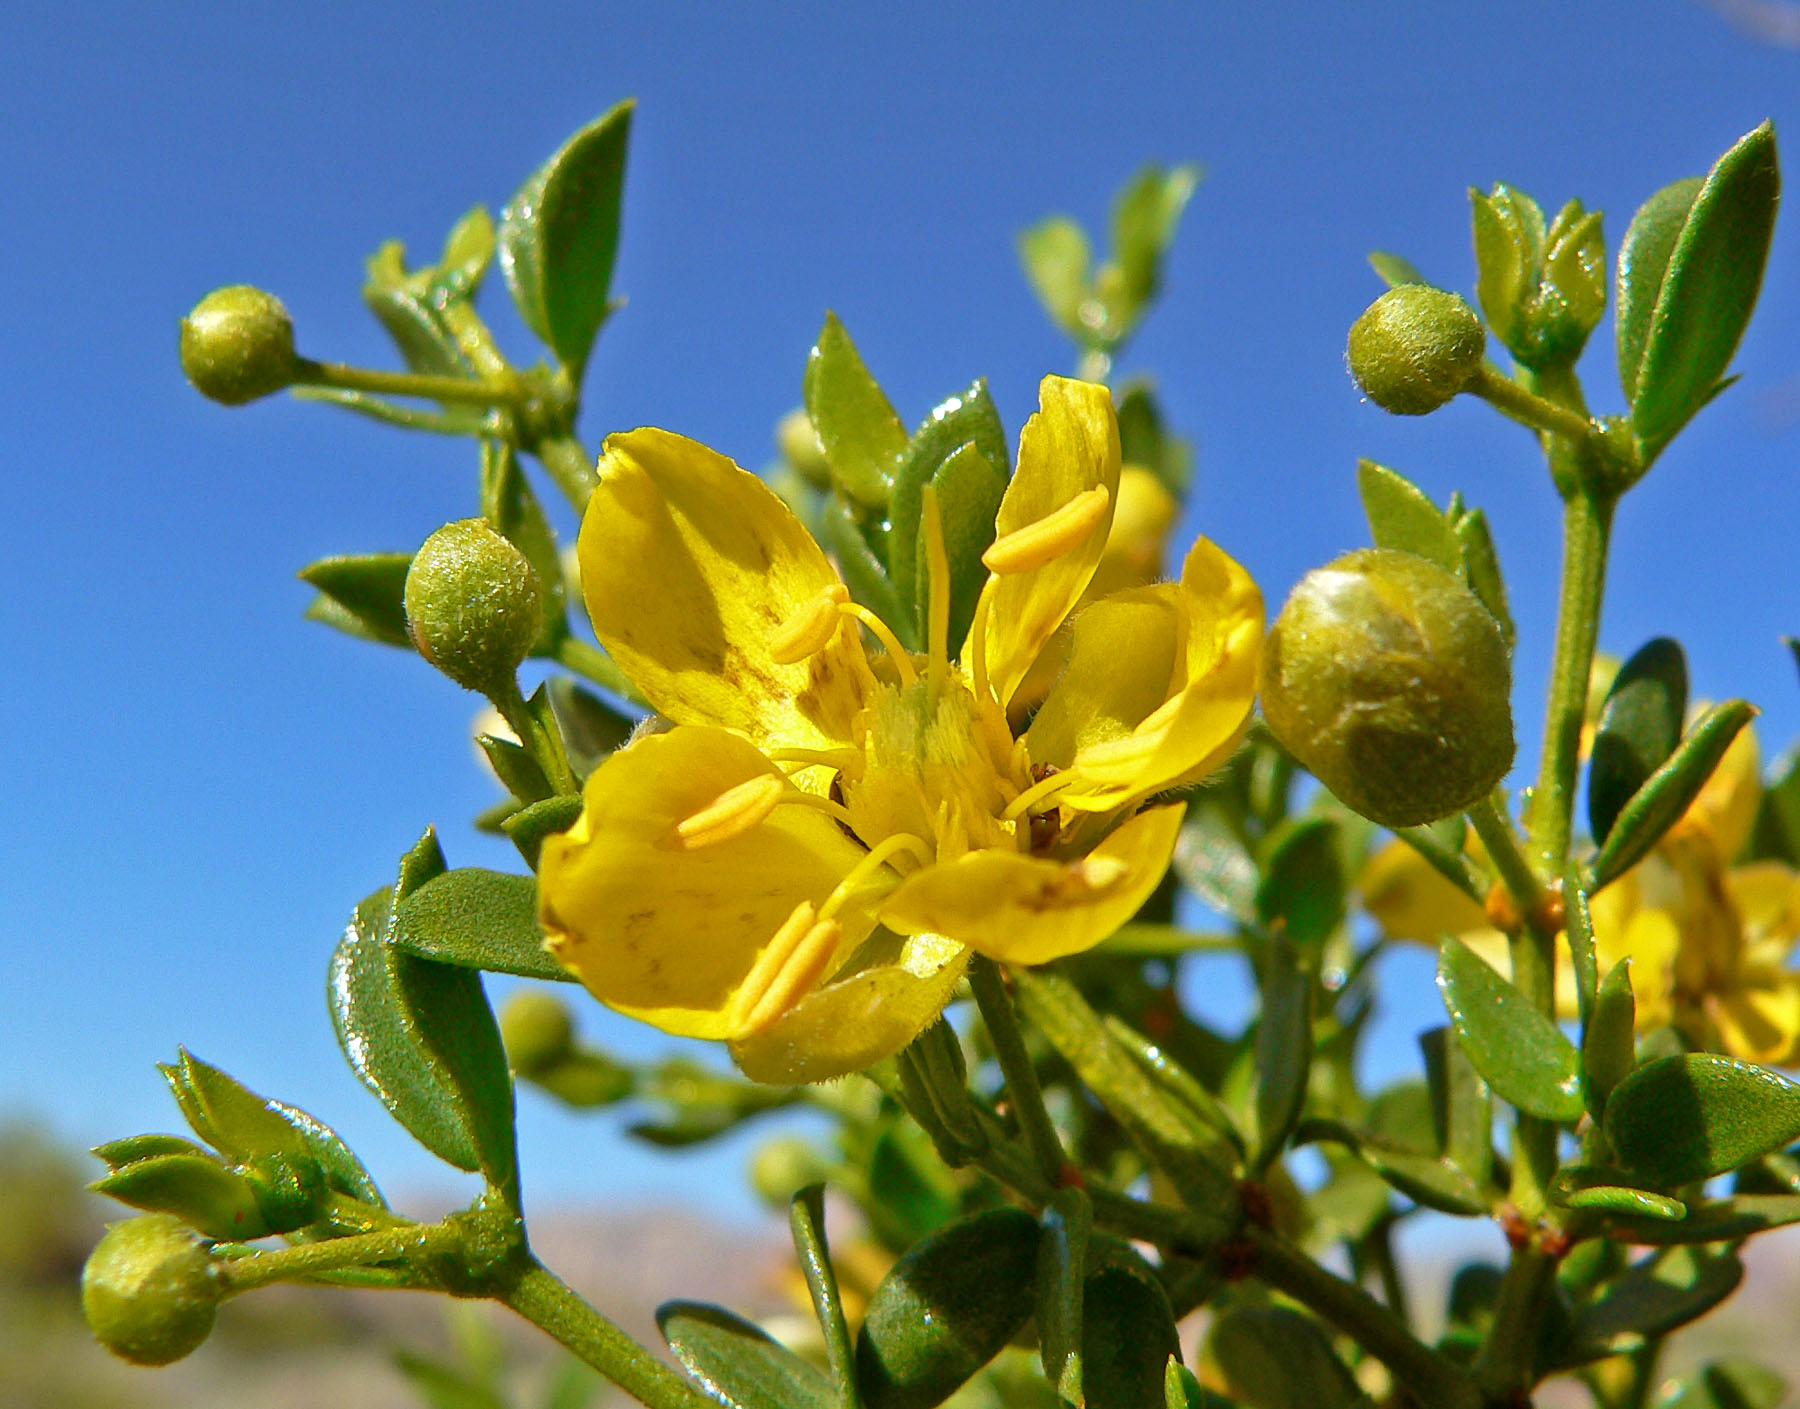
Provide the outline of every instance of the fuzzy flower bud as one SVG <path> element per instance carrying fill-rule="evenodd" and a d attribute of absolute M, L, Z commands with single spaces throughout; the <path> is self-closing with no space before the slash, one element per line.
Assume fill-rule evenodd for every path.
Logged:
<path fill-rule="evenodd" d="M 89 1258 L 81 1276 L 84 1315 L 95 1336 L 115 1355 L 139 1365 L 165 1365 L 183 1358 L 197 1348 L 211 1332 L 224 1288 L 203 1240 L 172 1214 L 150 1214 L 111 1225 Z"/>
<path fill-rule="evenodd" d="M 204 396 L 227 405 L 240 405 L 285 389 L 295 381 L 298 367 L 292 322 L 281 300 L 255 287 L 240 285 L 218 289 L 202 299 L 180 325 L 180 360 L 187 378 Z"/>
<path fill-rule="evenodd" d="M 1366 396 L 1391 413 L 1407 415 L 1427 414 L 1448 402 L 1480 371 L 1487 335 L 1476 312 L 1457 295 L 1419 283 L 1394 287 L 1375 301 L 1353 324 L 1348 337 L 1347 360 L 1352 375 Z"/>
<path fill-rule="evenodd" d="M 1420 824 L 1463 810 L 1488 792 L 1509 770 L 1514 754 L 1508 653 L 1494 618 L 1459 579 L 1424 558 L 1392 550 L 1356 551 L 1306 575 L 1294 590 L 1269 633 L 1259 672 L 1262 706 L 1269 727 L 1281 743 L 1352 809 L 1390 828 Z"/>
<path fill-rule="evenodd" d="M 785 462 L 799 472 L 814 488 L 825 489 L 831 487 L 830 470 L 816 431 L 808 414 L 803 408 L 786 415 L 777 427 L 776 437 L 779 450 Z"/>
<path fill-rule="evenodd" d="M 432 534 L 415 554 L 406 579 L 404 597 L 410 635 L 421 656 L 460 685 L 493 696 L 509 687 L 518 665 L 527 655 L 541 625 L 540 587 L 531 564 L 516 547 L 481 518 L 449 523 Z"/>

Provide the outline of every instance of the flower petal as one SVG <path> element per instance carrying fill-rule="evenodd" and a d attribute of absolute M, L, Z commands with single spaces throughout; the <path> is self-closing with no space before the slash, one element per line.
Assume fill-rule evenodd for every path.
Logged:
<path fill-rule="evenodd" d="M 1085 856 L 1065 863 L 992 848 L 973 851 L 953 861 L 924 868 L 904 881 L 881 908 L 881 922 L 904 933 L 941 933 L 999 961 L 1031 965 L 1089 949 L 1126 923 L 1160 882 L 1166 870 L 1185 808 L 1177 805 L 1147 810 L 1122 825 Z"/>
<path fill-rule="evenodd" d="M 1766 1064 L 1792 1065 L 1800 1054 L 1800 975 L 1778 969 L 1747 976 L 1747 983 L 1721 996 L 1712 1011 L 1721 1044 L 1728 1053 L 1743 1060 Z"/>
<path fill-rule="evenodd" d="M 877 964 L 836 979 L 811 992 L 768 1028 L 731 1043 L 731 1052 L 740 1069 L 753 1080 L 781 1085 L 817 1082 L 861 1070 L 904 1047 L 937 1018 L 954 993 L 972 955 L 970 950 L 939 935 L 920 934 L 901 941 L 895 961 Z"/>
<path fill-rule="evenodd" d="M 1049 639 L 1074 606 L 1093 575 L 1107 542 L 1120 475 L 1119 437 L 1110 396 L 1105 386 L 1048 376 L 1040 383 L 1040 409 L 1026 423 L 1020 437 L 1018 466 L 996 514 L 997 544 L 1070 509 L 1079 497 L 1097 489 L 1105 490 L 1105 505 L 1078 539 L 1044 563 L 990 579 L 988 610 L 976 622 L 959 658 L 967 665 L 976 649 L 982 650 L 992 691 L 1005 706 Z M 983 641 L 975 642 L 974 632 L 984 632 Z"/>
<path fill-rule="evenodd" d="M 714 725 L 739 731 L 758 743 L 803 747 L 837 746 L 853 739 L 853 721 L 875 688 L 855 623 L 844 617 L 819 651 L 793 663 L 780 663 L 776 646 L 843 589 L 827 558 L 791 512 L 761 480 L 696 441 L 648 427 L 608 437 L 599 480 L 584 515 L 578 546 L 584 595 L 599 640 L 651 705 L 678 723 Z"/>
<path fill-rule="evenodd" d="M 1504 948 L 1504 938 L 1490 926 L 1484 909 L 1422 858 L 1413 848 L 1396 837 L 1376 852 L 1365 866 L 1356 887 L 1365 908 L 1389 938 L 1437 946 L 1445 934 L 1458 935 L 1475 948 L 1474 934 L 1490 935 Z"/>
<path fill-rule="evenodd" d="M 539 871 L 540 916 L 551 951 L 601 1002 L 672 1033 L 711 1038 L 734 1036 L 743 1014 L 735 1000 L 762 953 L 802 903 L 820 904 L 866 853 L 827 814 L 800 803 L 770 806 L 763 790 L 743 785 L 782 774 L 749 743 L 726 730 L 680 725 L 667 733 L 643 737 L 609 757 L 587 782 L 584 810 L 571 831 L 545 840 Z M 853 909 L 839 914 L 846 930 L 836 961 L 867 935 L 873 917 Z M 736 829 L 717 823 L 718 809 L 734 801 L 751 809 L 752 823 Z M 697 817 L 710 823 L 701 830 L 683 826 Z"/>
<path fill-rule="evenodd" d="M 1083 775 L 1059 795 L 1060 804 L 1078 810 L 1105 811 L 1204 775 L 1225 762 L 1250 719 L 1264 620 L 1262 595 L 1242 567 L 1203 537 L 1190 549 L 1180 583 L 1138 588 L 1097 602 L 1076 618 L 1070 665 L 1045 702 L 1027 736 L 1033 760 Z"/>

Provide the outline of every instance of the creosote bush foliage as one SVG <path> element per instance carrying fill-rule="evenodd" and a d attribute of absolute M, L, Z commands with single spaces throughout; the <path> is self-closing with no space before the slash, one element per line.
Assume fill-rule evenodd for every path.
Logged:
<path fill-rule="evenodd" d="M 779 424 L 780 462 L 757 476 L 671 427 L 577 435 L 585 363 L 610 314 L 631 104 L 574 134 L 493 219 L 476 206 L 423 267 L 390 242 L 370 258 L 363 299 L 395 341 L 402 371 L 314 361 L 276 297 L 241 285 L 208 295 L 181 325 L 181 364 L 199 392 L 232 406 L 285 389 L 394 425 L 473 440 L 476 489 L 415 552 L 332 557 L 305 567 L 316 622 L 419 657 L 491 704 L 477 742 L 507 796 L 478 820 L 518 849 L 515 871 L 451 866 L 431 828 L 351 913 L 329 962 L 330 1013 L 349 1064 L 393 1117 L 439 1159 L 484 1181 L 473 1205 L 430 1223 L 400 1213 L 330 1127 L 184 1051 L 163 1071 L 189 1133 L 132 1135 L 100 1146 L 100 1191 L 141 1212 L 106 1233 L 83 1280 L 89 1324 L 118 1355 L 156 1365 L 198 1350 L 221 1302 L 282 1280 L 430 1291 L 503 1303 L 654 1409 L 904 1409 L 983 1404 L 1331 1409 L 1354 1404 L 1517 1407 L 1562 1378 L 1603 1406 L 1774 1406 L 1784 1385 L 1750 1360 L 1716 1361 L 1666 1384 L 1657 1363 L 1667 1339 L 1732 1296 L 1748 1239 L 1800 1219 L 1800 1092 L 1773 1068 L 1800 1064 L 1800 774 L 1763 775 L 1746 701 L 1690 706 L 1682 647 L 1658 638 L 1621 663 L 1595 655 L 1613 511 L 1688 421 L 1721 391 L 1759 290 L 1779 194 L 1774 134 L 1766 125 L 1644 202 L 1609 256 L 1600 214 L 1500 186 L 1473 194 L 1474 301 L 1431 286 L 1395 254 L 1370 257 L 1389 287 L 1346 332 L 1349 375 L 1372 403 L 1409 416 L 1473 395 L 1535 439 L 1566 524 L 1558 620 L 1515 623 L 1485 515 L 1458 495 L 1441 507 L 1395 470 L 1364 460 L 1356 471 L 1372 544 L 1306 574 L 1276 616 L 1226 544 L 1167 554 L 1189 461 L 1147 381 L 1110 385 L 1113 358 L 1149 310 L 1196 173 L 1149 167 L 1122 190 L 1102 263 L 1073 221 L 1050 218 L 1021 237 L 1025 274 L 1074 346 L 1076 377 L 1045 376 L 1034 415 L 1009 436 L 981 379 L 903 420 L 835 315 L 794 368 L 805 407 Z M 522 1214 L 513 1099 L 520 1081 L 580 1109 L 635 1102 L 643 1141 L 690 1146 L 783 1106 L 828 1115 L 831 1138 L 777 1137 L 755 1159 L 758 1190 L 787 1207 L 813 1331 L 781 1341 L 724 1307 L 682 1300 L 657 1313 L 674 1364 L 630 1339 L 540 1263 Z M 1357 1079 L 1380 949 L 1410 942 L 1436 949 L 1443 1019 L 1422 1036 L 1419 1077 L 1369 1091 Z M 1459 1271 L 1444 1306 L 1416 1307 L 1395 1231 L 1424 1212 L 1497 1224 L 1509 1255 Z M 589 998 L 666 1031 L 721 1043 L 732 1064 L 622 1062 L 581 1035 Z M 1510 655 L 1533 632 L 1554 640 L 1540 759 L 1518 791 Z M 1183 1005 L 1183 965 L 1221 950 L 1242 956 L 1258 998 L 1237 1026 L 1209 1026 Z M 1612 297 L 1623 410 L 1595 413 L 1576 368 Z M 514 364 L 476 310 L 493 264 L 539 350 Z M 541 980 L 492 1013 L 483 971 Z M 537 496 L 550 489 L 581 519 L 564 546 Z M 826 1244 L 825 1189 L 861 1215 Z"/>

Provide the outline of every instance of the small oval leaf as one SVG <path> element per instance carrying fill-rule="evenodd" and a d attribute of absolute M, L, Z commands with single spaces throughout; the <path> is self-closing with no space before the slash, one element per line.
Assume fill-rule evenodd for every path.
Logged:
<path fill-rule="evenodd" d="M 1581 1054 L 1588 1108 L 1597 1120 L 1603 1118 L 1607 1097 L 1629 1076 L 1636 1063 L 1635 1036 L 1636 1005 L 1629 974 L 1630 960 L 1628 956 L 1616 963 L 1596 990 L 1593 1006 L 1583 1034 Z"/>
<path fill-rule="evenodd" d="M 1615 1089 L 1606 1104 L 1604 1127 L 1619 1163 L 1655 1186 L 1671 1188 L 1724 1173 L 1800 1139 L 1800 1088 L 1765 1068 L 1711 1054 L 1697 1053 L 1655 1059 L 1637 1070 Z"/>
<path fill-rule="evenodd" d="M 476 868 L 458 868 L 425 883 L 399 903 L 395 912 L 390 940 L 400 948 L 419 957 L 457 966 L 541 979 L 567 981 L 570 976 L 543 947 L 543 935 L 538 923 L 536 886 L 534 878 Z"/>
<path fill-rule="evenodd" d="M 807 361 L 803 383 L 804 403 L 835 481 L 849 496 L 867 508 L 886 508 L 898 459 L 906 449 L 909 439 L 893 407 L 865 365 L 836 313 L 829 313 Z"/>
<path fill-rule="evenodd" d="M 1250 1409 L 1347 1409 L 1367 1402 L 1352 1375 L 1339 1359 L 1321 1328 L 1310 1317 L 1286 1307 L 1236 1307 L 1219 1318 L 1210 1334 L 1210 1349 L 1234 1397 Z"/>
<path fill-rule="evenodd" d="M 1090 1409 L 1136 1409 L 1156 1403 L 1164 1389 L 1167 1364 L 1180 1358 L 1179 1339 L 1168 1297 L 1152 1271 L 1130 1247 L 1113 1239 L 1096 1237 L 1093 1250 L 1099 1263 L 1089 1271 L 1084 1283 L 1081 1334 L 1081 1400 Z"/>
<path fill-rule="evenodd" d="M 675 1300 L 657 1308 L 657 1322 L 673 1354 L 707 1395 L 732 1409 L 839 1409 L 829 1380 L 818 1369 L 772 1339 L 758 1327 L 721 1307 Z"/>
<path fill-rule="evenodd" d="M 1583 1112 L 1578 1055 L 1573 1045 L 1542 1012 L 1531 1006 L 1520 992 L 1460 940 L 1451 935 L 1441 944 L 1438 980 L 1451 1020 L 1470 1060 L 1496 1094 L 1526 1113 L 1561 1122 L 1574 1122 Z"/>
<path fill-rule="evenodd" d="M 1687 708 L 1688 676 L 1684 651 L 1673 638 L 1653 638 L 1630 657 L 1616 675 L 1601 712 L 1589 768 L 1587 812 L 1595 841 L 1603 844 L 1621 809 L 1670 755 L 1680 741 Z"/>
<path fill-rule="evenodd" d="M 1358 461 L 1357 476 L 1359 493 L 1375 547 L 1401 550 L 1428 559 L 1452 574 L 1462 576 L 1463 569 L 1461 548 L 1450 525 L 1425 493 L 1398 472 L 1365 458 Z"/>

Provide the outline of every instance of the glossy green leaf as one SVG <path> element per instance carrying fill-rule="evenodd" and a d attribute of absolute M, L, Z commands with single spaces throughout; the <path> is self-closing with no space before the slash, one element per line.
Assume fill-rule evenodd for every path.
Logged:
<path fill-rule="evenodd" d="M 826 1374 L 773 1340 L 757 1326 L 720 1307 L 675 1300 L 657 1308 L 658 1325 L 677 1360 L 705 1393 L 730 1409 L 841 1409 Z"/>
<path fill-rule="evenodd" d="M 1539 264 L 1546 232 L 1541 209 L 1531 197 L 1503 183 L 1497 183 L 1489 195 L 1470 189 L 1471 219 L 1477 270 L 1477 298 L 1489 327 L 1510 350 L 1523 339 L 1526 306 L 1536 288 Z"/>
<path fill-rule="evenodd" d="M 1621 251 L 1619 281 L 1619 364 L 1634 434 L 1648 463 L 1710 396 L 1726 371 L 1753 310 L 1767 257 L 1779 195 L 1780 178 L 1772 126 L 1766 123 L 1745 136 L 1717 161 L 1702 183 L 1682 182 L 1659 193 L 1636 214 Z"/>
<path fill-rule="evenodd" d="M 553 655 L 557 641 L 568 634 L 564 581 L 556 537 L 510 443 L 489 440 L 482 443 L 481 500 L 483 517 L 530 562 L 538 582 L 543 624 L 532 647 L 533 655 Z"/>
<path fill-rule="evenodd" d="M 1470 1176 L 1479 1187 L 1490 1183 L 1492 1164 L 1492 1104 L 1489 1088 L 1465 1052 L 1454 1028 L 1440 1027 L 1421 1034 L 1419 1041 L 1424 1055 L 1437 1139 L 1444 1159 Z"/>
<path fill-rule="evenodd" d="M 1700 1317 L 1731 1295 L 1742 1281 L 1744 1268 L 1730 1250 L 1715 1251 L 1678 1247 L 1651 1254 L 1600 1287 L 1590 1302 L 1575 1312 L 1567 1339 L 1554 1358 L 1558 1368 L 1565 1368 L 1633 1350 Z"/>
<path fill-rule="evenodd" d="M 1377 275 L 1391 288 L 1410 284 L 1429 285 L 1428 281 L 1412 262 L 1397 254 L 1380 250 L 1371 252 L 1367 257 L 1368 262 Z"/>
<path fill-rule="evenodd" d="M 1456 937 L 1447 936 L 1440 949 L 1438 981 L 1453 1026 L 1470 1061 L 1496 1094 L 1522 1111 L 1554 1121 L 1573 1122 L 1583 1113 L 1578 1054 L 1568 1039 L 1512 985 Z"/>
<path fill-rule="evenodd" d="M 1677 1221 L 1620 1215 L 1607 1219 L 1606 1232 L 1627 1242 L 1652 1246 L 1683 1244 L 1704 1244 L 1749 1237 L 1770 1230 L 1800 1223 L 1800 1195 L 1737 1195 L 1729 1198 L 1689 1203 L 1685 1217 Z"/>
<path fill-rule="evenodd" d="M 411 954 L 448 964 L 539 979 L 567 981 L 570 975 L 546 952 L 537 918 L 536 884 L 533 878 L 477 868 L 458 868 L 425 883 L 400 902 L 395 912 L 390 942 Z"/>
<path fill-rule="evenodd" d="M 1357 475 L 1359 492 L 1375 546 L 1408 552 L 1423 557 L 1456 576 L 1462 576 L 1462 553 L 1455 534 L 1442 512 L 1415 485 L 1395 471 L 1366 458 L 1358 461 Z"/>
<path fill-rule="evenodd" d="M 618 243 L 622 189 L 629 131 L 635 103 L 628 99 L 576 134 L 527 181 L 502 212 L 499 240 L 502 270 L 524 322 L 552 349 L 577 383 L 599 328 L 615 306 L 608 298 Z"/>
<path fill-rule="evenodd" d="M 1035 1320 L 1044 1375 L 1062 1399 L 1074 1404 L 1083 1404 L 1083 1308 L 1088 1266 L 1088 1247 L 1092 1229 L 1092 1207 L 1084 1189 L 1066 1188 L 1055 1191 L 1041 1216 L 1042 1233 L 1037 1255 Z"/>
<path fill-rule="evenodd" d="M 1283 932 L 1298 950 L 1314 950 L 1339 926 L 1346 911 L 1348 883 L 1335 819 L 1315 816 L 1293 819 L 1282 825 L 1265 843 L 1261 880 L 1256 895 L 1256 917 L 1271 932 Z"/>
<path fill-rule="evenodd" d="M 883 1129 L 874 1142 L 868 1158 L 869 1212 L 879 1235 L 897 1248 L 911 1245 L 957 1215 L 960 1209 L 959 1188 L 920 1132 L 903 1127 Z"/>
<path fill-rule="evenodd" d="M 1671 754 L 1621 808 L 1592 866 L 1593 880 L 1591 891 L 1597 891 L 1641 860 L 1685 812 L 1712 775 L 1735 736 L 1759 712 L 1751 705 L 1739 699 L 1711 707 L 1699 717 Z"/>
<path fill-rule="evenodd" d="M 109 1170 L 116 1170 L 128 1164 L 164 1155 L 177 1154 L 205 1157 L 206 1152 L 203 1147 L 183 1137 L 166 1134 L 143 1134 L 102 1143 L 92 1148 L 91 1153 L 108 1165 Z"/>
<path fill-rule="evenodd" d="M 386 1200 L 363 1164 L 336 1132 L 303 1110 L 276 1100 L 269 1100 L 266 1105 L 291 1125 L 299 1135 L 306 1154 L 320 1167 L 329 1188 L 376 1207 L 387 1207 Z"/>
<path fill-rule="evenodd" d="M 1800 1139 L 1800 1088 L 1767 1069 L 1716 1055 L 1698 1053 L 1655 1059 L 1636 1070 L 1613 1091 L 1606 1105 L 1604 1128 L 1619 1162 L 1654 1187 L 1672 1188 L 1726 1172 Z"/>
<path fill-rule="evenodd" d="M 252 1241 L 271 1233 L 252 1188 L 242 1175 L 223 1167 L 216 1159 L 204 1155 L 172 1153 L 135 1161 L 89 1185 L 90 1190 L 144 1211 L 174 1214 L 206 1237 L 230 1241 Z"/>
<path fill-rule="evenodd" d="M 1023 1326 L 1032 1313 L 1039 1230 L 1036 1221 L 1020 1210 L 1004 1207 L 977 1213 L 947 1225 L 909 1250 L 889 1272 L 870 1299 L 857 1347 L 857 1378 L 867 1409 L 933 1409 L 988 1362 Z"/>
<path fill-rule="evenodd" d="M 836 1274 L 831 1263 L 825 1229 L 824 1186 L 816 1182 L 796 1192 L 790 1202 L 790 1228 L 796 1252 L 826 1345 L 828 1363 L 837 1394 L 838 1409 L 860 1409 L 860 1398 L 855 1379 L 854 1352 Z"/>
<path fill-rule="evenodd" d="M 520 804 L 527 805 L 555 795 L 555 790 L 530 752 L 515 740 L 488 734 L 478 734 L 475 740 L 499 781 Z"/>
<path fill-rule="evenodd" d="M 1004 472 L 971 445 L 949 458 L 931 479 L 945 527 L 946 553 L 950 568 L 950 607 L 947 638 L 952 653 L 967 638 L 988 572 L 981 558 L 993 541 L 995 519 L 1008 482 Z M 927 602 L 927 584 L 921 572 L 917 588 L 922 605 Z"/>
<path fill-rule="evenodd" d="M 1316 1322 L 1300 1312 L 1283 1306 L 1239 1306 L 1219 1317 L 1211 1331 L 1209 1346 L 1234 1398 L 1247 1409 L 1348 1409 L 1366 1403 L 1366 1398 Z"/>
<path fill-rule="evenodd" d="M 507 1186 L 515 1175 L 511 1073 L 476 970 L 421 959 L 389 943 L 397 895 L 401 902 L 444 868 L 430 832 L 403 862 L 400 883 L 363 901 L 333 956 L 327 987 L 339 1040 L 354 1071 L 403 1126 L 437 1156 L 461 1169 L 482 1172 L 492 1185 Z"/>
<path fill-rule="evenodd" d="M 1393 1189 L 1422 1206 L 1460 1216 L 1479 1216 L 1490 1211 L 1493 1201 L 1469 1173 L 1443 1159 L 1349 1127 L 1337 1120 L 1310 1118 L 1301 1122 L 1294 1134 L 1295 1144 L 1328 1141 L 1343 1145 Z"/>
<path fill-rule="evenodd" d="M 1134 320 L 1160 287 L 1162 263 L 1181 216 L 1196 187 L 1201 172 L 1189 164 L 1167 170 L 1155 165 L 1145 167 L 1120 191 L 1113 209 L 1113 257 L 1119 272 L 1122 323 Z"/>
<path fill-rule="evenodd" d="M 1156 1404 L 1163 1394 L 1167 1363 L 1180 1355 L 1179 1339 L 1168 1298 L 1154 1273 L 1136 1252 L 1115 1238 L 1094 1238 L 1084 1288 L 1081 1334 L 1081 1400 L 1090 1409 L 1138 1409 Z"/>
<path fill-rule="evenodd" d="M 1462 558 L 1462 573 L 1471 588 L 1499 625 L 1505 645 L 1511 651 L 1516 638 L 1516 629 L 1511 615 L 1503 576 L 1484 512 L 1473 508 L 1456 517 L 1453 529 Z"/>
<path fill-rule="evenodd" d="M 308 566 L 297 575 L 321 592 L 321 598 L 337 609 L 337 614 L 320 615 L 317 602 L 307 615 L 371 640 L 411 648 L 404 605 L 404 584 L 411 562 L 411 554 L 394 553 L 324 558 Z"/>
<path fill-rule="evenodd" d="M 866 508 L 886 509 L 897 464 L 910 440 L 891 404 L 867 369 L 836 313 L 829 313 L 807 360 L 803 385 L 805 405 L 836 485 Z"/>
<path fill-rule="evenodd" d="M 526 805 L 500 822 L 501 829 L 516 846 L 527 863 L 535 868 L 543 842 L 548 836 L 566 831 L 574 824 L 581 812 L 582 800 L 579 795 L 557 795 Z"/>
<path fill-rule="evenodd" d="M 1258 1173 L 1278 1158 L 1304 1106 L 1313 1049 L 1312 1030 L 1314 981 L 1291 941 L 1277 931 L 1267 947 L 1263 961 L 1260 1011 L 1256 1023 L 1254 1052 L 1255 1076 L 1256 1154 L 1251 1164 Z"/>
<path fill-rule="evenodd" d="M 1608 1097 L 1629 1076 L 1636 1064 L 1635 1026 L 1636 1006 L 1629 973 L 1630 958 L 1619 959 L 1596 990 L 1593 1007 L 1583 1033 L 1581 1053 L 1587 1106 L 1596 1120 L 1603 1118 Z"/>
<path fill-rule="evenodd" d="M 1556 1200 L 1562 1207 L 1596 1210 L 1664 1221 L 1681 1221 L 1687 1216 L 1687 1206 L 1680 1200 L 1630 1187 L 1600 1183 L 1572 1189 Z"/>
<path fill-rule="evenodd" d="M 636 725 L 636 720 L 611 706 L 567 675 L 551 675 L 545 683 L 549 702 L 571 763 L 584 778 L 609 755 L 627 742 Z"/>
<path fill-rule="evenodd" d="M 1665 1383 L 1652 1403 L 1652 1409 L 1776 1409 L 1786 1398 L 1788 1383 L 1783 1377 L 1765 1366 L 1742 1359 L 1716 1360 Z"/>
<path fill-rule="evenodd" d="M 1150 1041 L 1113 1013 L 1103 1014 L 1104 1029 L 1175 1107 L 1190 1117 L 1218 1163 L 1227 1168 L 1246 1155 L 1244 1139 L 1222 1102 L 1169 1050 Z"/>
<path fill-rule="evenodd" d="M 1090 295 L 1088 272 L 1091 255 L 1087 238 L 1078 225 L 1067 217 L 1057 216 L 1045 220 L 1023 232 L 1019 238 L 1019 250 L 1024 270 L 1040 301 L 1055 323 L 1079 343 L 1086 343 L 1093 334 L 1082 317 L 1083 307 Z"/>
<path fill-rule="evenodd" d="M 261 1155 L 275 1154 L 298 1155 L 306 1151 L 298 1130 L 262 1098 L 219 1069 L 180 1049 L 178 1063 L 160 1067 L 183 1113 L 196 1134 L 231 1161 L 243 1161 Z"/>
<path fill-rule="evenodd" d="M 1684 652 L 1676 641 L 1661 636 L 1646 643 L 1619 668 L 1602 707 L 1589 768 L 1588 809 L 1590 827 L 1597 842 L 1603 843 L 1621 809 L 1672 753 L 1680 740 L 1687 707 L 1688 677 Z"/>

